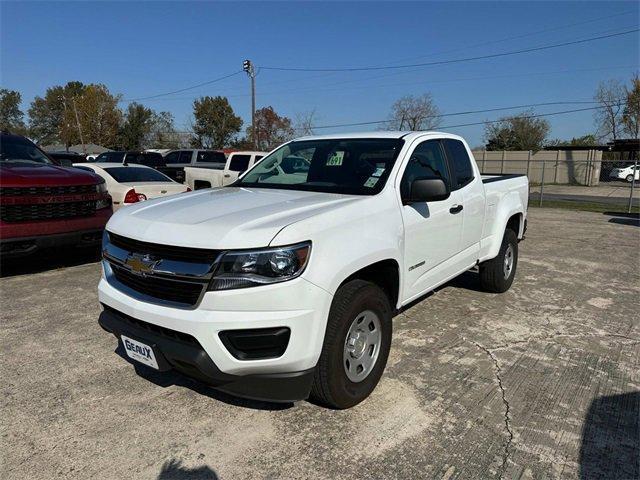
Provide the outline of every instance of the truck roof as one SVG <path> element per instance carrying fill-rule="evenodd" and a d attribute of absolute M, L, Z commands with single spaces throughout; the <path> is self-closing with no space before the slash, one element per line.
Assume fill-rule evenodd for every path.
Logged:
<path fill-rule="evenodd" d="M 408 138 L 412 138 L 416 136 L 428 134 L 436 134 L 445 136 L 458 137 L 457 135 L 447 133 L 438 131 L 372 131 L 368 132 L 362 132 L 340 133 L 321 135 L 315 135 L 296 138 L 296 140 L 312 140 L 349 138 L 354 139 L 388 138 L 393 139 Z"/>

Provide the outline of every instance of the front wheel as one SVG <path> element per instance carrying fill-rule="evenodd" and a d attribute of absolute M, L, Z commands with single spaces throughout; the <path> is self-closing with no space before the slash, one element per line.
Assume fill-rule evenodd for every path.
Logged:
<path fill-rule="evenodd" d="M 367 398 L 377 385 L 385 368 L 390 348 L 392 332 L 391 307 L 385 293 L 374 284 L 361 280 L 353 280 L 340 287 L 333 300 L 329 315 L 322 352 L 316 368 L 311 394 L 311 398 L 319 403 L 332 408 L 341 409 L 352 407 Z"/>
<path fill-rule="evenodd" d="M 502 293 L 507 291 L 512 285 L 517 265 L 518 255 L 518 243 L 516 233 L 510 229 L 506 229 L 498 255 L 493 259 L 484 262 L 479 266 L 480 280 L 481 287 L 486 291 L 497 293 Z"/>

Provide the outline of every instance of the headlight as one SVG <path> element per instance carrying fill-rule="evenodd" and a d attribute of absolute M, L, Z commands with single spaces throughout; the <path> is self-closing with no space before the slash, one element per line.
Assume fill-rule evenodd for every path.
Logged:
<path fill-rule="evenodd" d="M 104 179 L 101 183 L 96 184 L 96 192 L 99 193 L 107 193 L 106 181 L 105 183 Z"/>
<path fill-rule="evenodd" d="M 99 198 L 96 202 L 96 209 L 101 209 L 111 207 L 112 200 L 110 195 L 107 194 L 107 188 L 104 180 L 100 183 L 96 184 L 96 193 L 101 194 L 102 198 Z"/>
<path fill-rule="evenodd" d="M 297 277 L 303 272 L 309 258 L 311 246 L 311 242 L 305 242 L 296 245 L 249 251 L 232 251 L 225 253 L 217 265 L 209 290 L 224 290 L 250 287 L 287 281 Z"/>

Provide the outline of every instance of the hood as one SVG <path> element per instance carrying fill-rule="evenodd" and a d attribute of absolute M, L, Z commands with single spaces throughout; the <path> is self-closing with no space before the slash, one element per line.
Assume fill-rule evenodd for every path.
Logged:
<path fill-rule="evenodd" d="M 70 167 L 63 167 L 54 165 L 2 162 L 0 165 L 0 183 L 6 187 L 41 186 L 57 186 L 78 185 L 95 184 L 99 182 L 98 176 L 90 172 Z"/>
<path fill-rule="evenodd" d="M 301 191 L 226 187 L 212 190 L 203 190 L 145 202 L 120 209 L 109 221 L 107 228 L 111 232 L 146 242 L 211 249 L 228 249 L 266 247 L 280 230 L 293 223 L 365 199 L 364 197 Z"/>

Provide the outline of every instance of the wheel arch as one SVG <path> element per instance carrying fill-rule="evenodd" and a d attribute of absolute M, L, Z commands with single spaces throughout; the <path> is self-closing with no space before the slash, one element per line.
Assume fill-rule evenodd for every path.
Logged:
<path fill-rule="evenodd" d="M 400 295 L 400 268 L 398 263 L 395 259 L 390 258 L 378 261 L 361 268 L 347 276 L 339 285 L 338 288 L 350 281 L 358 279 L 368 281 L 378 286 L 384 291 L 388 298 L 392 308 L 397 308 Z"/>

